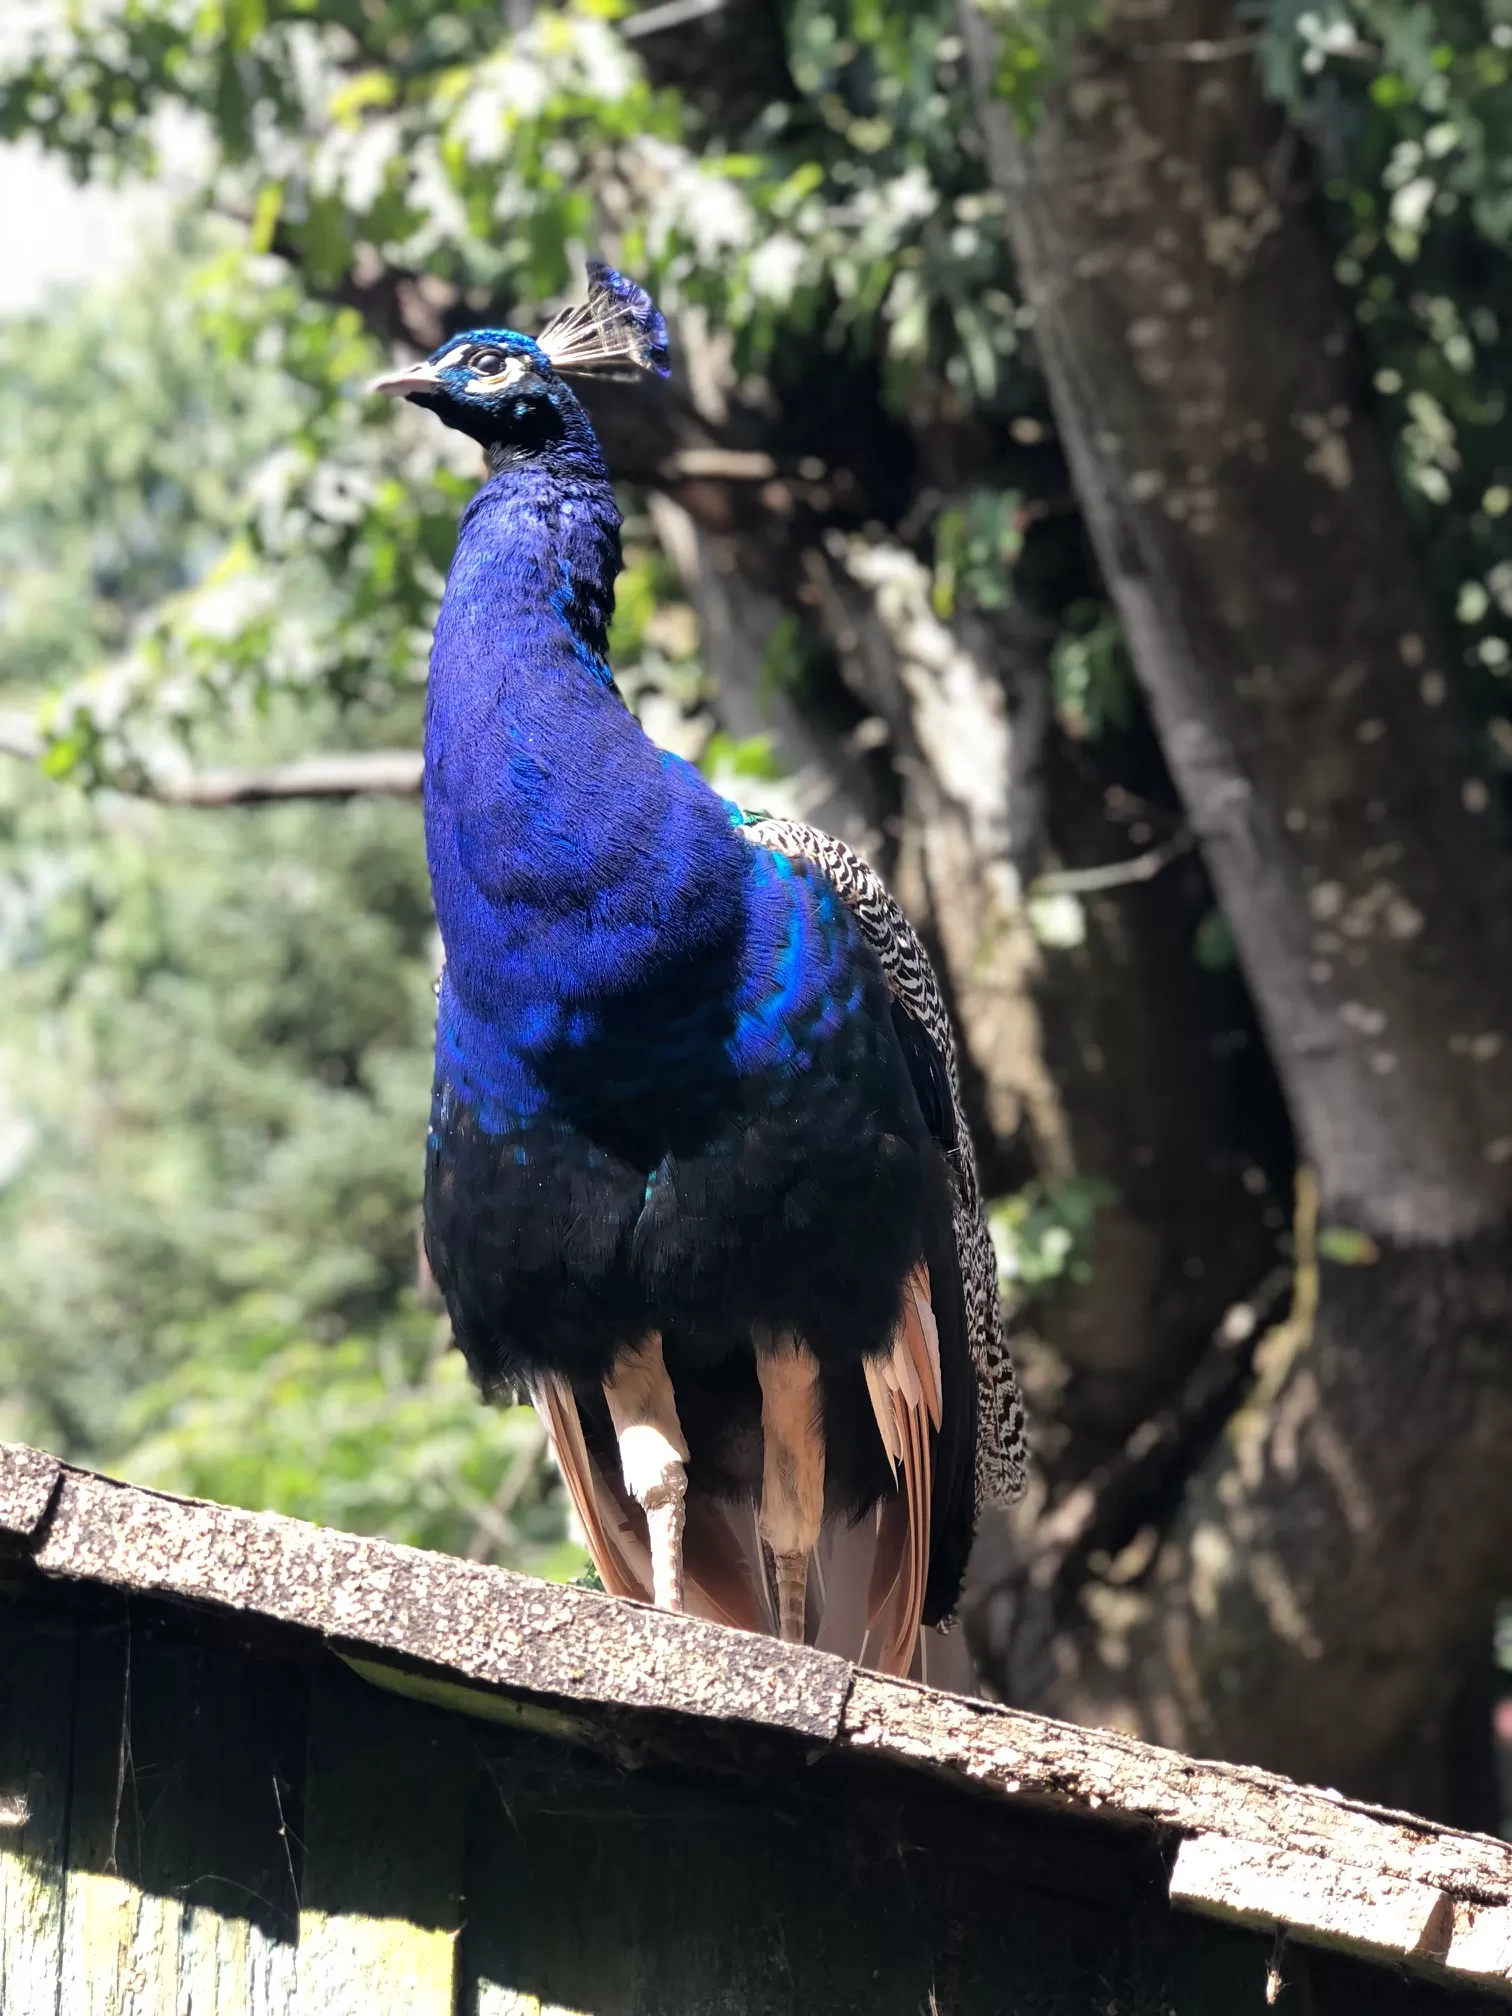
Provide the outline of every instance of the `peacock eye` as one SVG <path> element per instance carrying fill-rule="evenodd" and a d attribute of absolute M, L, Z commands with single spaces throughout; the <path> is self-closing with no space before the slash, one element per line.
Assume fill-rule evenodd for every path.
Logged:
<path fill-rule="evenodd" d="M 472 371 L 481 376 L 495 376 L 504 368 L 506 359 L 501 351 L 489 348 L 475 351 L 469 360 Z"/>

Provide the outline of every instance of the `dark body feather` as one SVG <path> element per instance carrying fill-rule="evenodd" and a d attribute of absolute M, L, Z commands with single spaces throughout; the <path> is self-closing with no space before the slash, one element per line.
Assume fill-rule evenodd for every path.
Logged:
<path fill-rule="evenodd" d="M 943 1063 L 927 1032 L 900 1018 L 875 955 L 823 870 L 744 837 L 738 815 L 685 764 L 654 747 L 624 708 L 605 666 L 605 633 L 619 560 L 618 515 L 591 429 L 560 379 L 534 405 L 520 439 L 490 447 L 494 475 L 465 513 L 433 650 L 426 742 L 426 840 L 445 951 L 425 1200 L 427 1254 L 475 1376 L 489 1390 L 551 1372 L 572 1382 L 589 1444 L 612 1467 L 616 1453 L 600 1385 L 617 1356 L 659 1331 L 687 1442 L 690 1489 L 753 1500 L 761 1485 L 760 1404 L 752 1339 L 791 1331 L 820 1363 L 828 1509 L 857 1517 L 894 1488 L 861 1366 L 890 1352 L 907 1276 L 925 1261 L 939 1336 L 943 1413 L 936 1452 L 926 1623 L 952 1610 L 971 1538 L 977 1398 L 952 1221 L 954 1111 Z"/>

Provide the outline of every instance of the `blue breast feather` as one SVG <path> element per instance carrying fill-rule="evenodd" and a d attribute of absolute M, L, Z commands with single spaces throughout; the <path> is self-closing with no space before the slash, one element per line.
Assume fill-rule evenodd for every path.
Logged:
<path fill-rule="evenodd" d="M 667 1095 L 696 1074 L 736 1078 L 774 1068 L 800 1074 L 861 1003 L 867 965 L 852 921 L 823 877 L 740 837 L 728 806 L 688 764 L 651 744 L 617 696 L 605 660 L 609 598 L 618 556 L 618 517 L 606 481 L 573 483 L 527 468 L 493 478 L 466 511 L 435 639 L 427 717 L 426 835 L 446 960 L 438 1028 L 438 1069 L 488 1132 L 507 1132 L 549 1108 L 564 1057 L 609 1045 L 618 1066 Z"/>

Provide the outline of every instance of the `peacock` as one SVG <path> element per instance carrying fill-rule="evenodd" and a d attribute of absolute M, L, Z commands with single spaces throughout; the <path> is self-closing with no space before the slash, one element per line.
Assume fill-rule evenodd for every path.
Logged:
<path fill-rule="evenodd" d="M 873 870 L 841 842 L 803 825 L 739 809 L 643 732 L 618 690 L 605 654 L 621 556 L 619 512 L 594 428 L 569 381 L 579 374 L 669 373 L 666 325 L 645 289 L 592 261 L 587 298 L 531 337 L 506 328 L 475 328 L 379 382 L 480 443 L 489 476 L 465 509 L 433 639 L 425 728 L 423 818 L 443 951 L 423 1204 L 426 1254 L 473 1375 L 486 1396 L 525 1391 L 542 1417 L 601 1581 L 611 1593 L 838 1650 L 887 1672 L 932 1674 L 927 1649 L 952 1619 L 981 1508 L 1019 1492 L 1025 1433 L 942 994 L 921 943 Z"/>

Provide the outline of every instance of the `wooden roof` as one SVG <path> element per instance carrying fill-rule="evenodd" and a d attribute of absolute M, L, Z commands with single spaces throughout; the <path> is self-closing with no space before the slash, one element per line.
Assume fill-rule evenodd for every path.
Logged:
<path fill-rule="evenodd" d="M 773 1730 L 793 1733 L 820 1755 L 852 1754 L 929 1775 L 940 1788 L 1037 1811 L 1076 1815 L 1108 1830 L 1138 1830 L 1164 1845 L 1171 1904 L 1512 2000 L 1512 1846 L 1240 1767 L 1194 1759 L 1121 1737 L 876 1676 L 831 1656 L 392 1543 L 130 1487 L 24 1447 L 0 1445 L 0 1544 L 48 1577 L 233 1613 L 323 1640 L 367 1676 L 451 1708 L 591 1743 L 672 1727 L 752 1743 Z"/>

